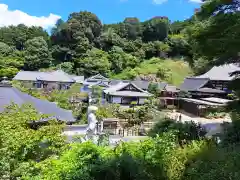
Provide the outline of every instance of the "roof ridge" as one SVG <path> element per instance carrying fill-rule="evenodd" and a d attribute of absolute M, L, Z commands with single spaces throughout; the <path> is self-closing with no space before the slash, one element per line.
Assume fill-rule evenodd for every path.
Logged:
<path fill-rule="evenodd" d="M 133 85 L 134 87 L 143 92 L 146 92 L 141 88 L 139 87 L 135 84 L 131 82 L 129 84 Z"/>
<path fill-rule="evenodd" d="M 204 79 L 209 80 L 211 78 L 203 77 L 199 77 L 196 76 L 192 77 L 187 77 L 184 79 Z M 201 75 L 200 74 L 200 76 L 201 76 Z"/>

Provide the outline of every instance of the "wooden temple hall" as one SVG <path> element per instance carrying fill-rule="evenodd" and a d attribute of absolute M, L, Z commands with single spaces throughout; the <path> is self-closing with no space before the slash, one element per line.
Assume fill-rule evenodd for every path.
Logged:
<path fill-rule="evenodd" d="M 227 64 L 229 65 L 217 66 L 212 68 L 211 70 L 204 74 L 199 76 L 185 78 L 184 82 L 180 86 L 178 90 L 175 90 L 171 99 L 173 99 L 172 103 L 176 106 L 184 111 L 195 115 L 200 116 L 209 109 L 213 109 L 217 108 L 219 109 L 225 106 L 228 102 L 232 101 L 229 96 L 232 92 L 228 88 L 228 84 L 235 78 L 230 75 L 234 72 L 240 72 L 240 66 L 237 64 Z"/>

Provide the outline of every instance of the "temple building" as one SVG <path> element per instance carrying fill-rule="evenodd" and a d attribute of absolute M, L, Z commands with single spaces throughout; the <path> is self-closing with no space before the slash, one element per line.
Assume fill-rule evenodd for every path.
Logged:
<path fill-rule="evenodd" d="M 210 109 L 220 109 L 227 105 L 231 100 L 228 95 L 233 92 L 228 88 L 229 83 L 234 79 L 234 76 L 231 76 L 232 73 L 240 71 L 240 66 L 237 64 L 226 64 L 228 65 L 216 66 L 214 67 L 204 74 L 199 76 L 186 78 L 179 88 L 180 92 L 184 92 L 184 93 L 188 94 L 188 97 L 179 97 L 179 108 L 187 112 L 195 115 L 200 116 Z"/>
<path fill-rule="evenodd" d="M 103 91 L 104 95 L 104 97 L 108 103 L 113 103 L 120 104 L 129 105 L 133 102 L 135 102 L 136 105 L 143 105 L 147 99 L 151 97 L 153 95 L 149 93 L 138 87 L 138 86 L 131 82 L 126 83 L 122 82 L 119 83 L 108 88 Z"/>

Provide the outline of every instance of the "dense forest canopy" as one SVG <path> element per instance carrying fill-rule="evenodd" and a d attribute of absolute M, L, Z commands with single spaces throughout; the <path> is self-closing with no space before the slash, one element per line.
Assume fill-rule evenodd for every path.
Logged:
<path fill-rule="evenodd" d="M 43 29 L 39 27 L 28 27 L 22 24 L 16 26 L 12 26 L 0 28 L 0 51 L 1 55 L 0 66 L 0 77 L 6 76 L 10 78 L 14 76 L 18 70 L 36 70 L 50 68 L 50 69 L 61 68 L 70 73 L 81 75 L 89 76 L 97 73 L 101 73 L 108 76 L 120 73 L 125 69 L 134 68 L 142 62 L 155 57 L 159 58 L 174 57 L 183 57 L 187 58 L 192 56 L 189 45 L 184 33 L 182 33 L 186 26 L 190 24 L 190 20 L 171 22 L 167 17 L 157 16 L 141 23 L 137 17 L 127 17 L 122 22 L 115 24 L 102 24 L 100 19 L 94 14 L 90 12 L 84 11 L 71 13 L 66 21 L 59 19 L 56 24 L 52 29 L 50 35 Z"/>

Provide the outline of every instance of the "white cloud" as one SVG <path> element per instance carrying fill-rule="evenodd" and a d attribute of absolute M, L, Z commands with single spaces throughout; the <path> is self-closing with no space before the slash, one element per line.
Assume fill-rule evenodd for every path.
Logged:
<path fill-rule="evenodd" d="M 19 10 L 15 10 L 13 11 L 8 9 L 8 5 L 4 4 L 0 4 L 0 27 L 12 25 L 24 24 L 27 26 L 40 26 L 46 29 L 47 29 L 55 25 L 56 21 L 61 17 L 57 15 L 51 13 L 48 17 L 43 16 L 39 17 L 35 16 L 32 16 L 26 13 Z"/>
<path fill-rule="evenodd" d="M 189 0 L 190 2 L 199 3 L 203 3 L 203 1 L 201 0 Z"/>
<path fill-rule="evenodd" d="M 157 4 L 161 4 L 168 1 L 169 0 L 153 0 L 153 3 Z"/>

